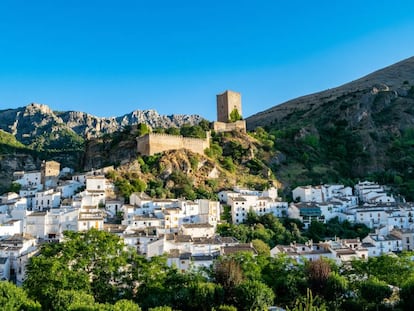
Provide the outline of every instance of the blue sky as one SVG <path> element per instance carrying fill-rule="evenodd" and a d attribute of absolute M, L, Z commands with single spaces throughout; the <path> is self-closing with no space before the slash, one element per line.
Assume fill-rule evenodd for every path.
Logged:
<path fill-rule="evenodd" d="M 119 116 L 137 109 L 154 109 L 163 114 L 184 113 L 201 115 L 210 120 L 215 120 L 215 96 L 227 89 L 241 92 L 244 117 L 297 97 L 337 86 L 414 55 L 414 0 L 360 1 L 305 0 L 207 1 L 156 0 L 136 1 L 20 0 L 0 0 L 0 109 L 15 108 L 34 102 L 46 104 L 55 110 L 74 110 L 87 112 L 102 117 Z"/>

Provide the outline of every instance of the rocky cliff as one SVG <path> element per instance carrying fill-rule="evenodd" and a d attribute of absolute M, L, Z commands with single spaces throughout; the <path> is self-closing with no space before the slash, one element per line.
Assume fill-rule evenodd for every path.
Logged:
<path fill-rule="evenodd" d="M 33 103 L 26 106 L 15 109 L 0 110 L 0 128 L 14 135 L 18 140 L 27 145 L 33 144 L 37 137 L 47 134 L 53 133 L 53 138 L 58 140 L 61 135 L 70 136 L 78 136 L 78 138 L 85 139 L 93 138 L 118 131 L 125 127 L 140 123 L 144 123 L 152 127 L 179 127 L 185 124 L 189 124 L 193 125 L 198 123 L 203 119 L 197 115 L 161 115 L 154 110 L 137 110 L 119 117 L 105 118 L 98 117 L 85 113 L 72 111 L 60 112 L 54 111 L 45 105 Z"/>

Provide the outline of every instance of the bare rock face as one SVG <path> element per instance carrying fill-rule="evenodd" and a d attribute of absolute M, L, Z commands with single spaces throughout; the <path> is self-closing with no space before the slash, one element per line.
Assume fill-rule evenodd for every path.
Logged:
<path fill-rule="evenodd" d="M 4 192 L 13 180 L 13 173 L 17 171 L 29 171 L 36 170 L 40 165 L 41 160 L 36 159 L 32 156 L 27 154 L 12 154 L 8 155 L 4 154 L 0 156 L 0 193 Z"/>
<path fill-rule="evenodd" d="M 59 112 L 54 111 L 47 106 L 42 104 L 33 103 L 26 106 L 15 109 L 0 110 L 0 128 L 14 135 L 17 139 L 25 144 L 31 144 L 35 138 L 49 132 L 58 133 L 62 131 L 71 135 L 77 135 L 81 138 L 85 139 L 94 138 L 119 131 L 126 127 L 140 123 L 144 123 L 152 127 L 179 127 L 185 124 L 195 125 L 199 123 L 203 118 L 197 115 L 161 115 L 154 110 L 137 110 L 119 117 L 103 118 L 98 117 L 82 112 L 73 111 Z"/>

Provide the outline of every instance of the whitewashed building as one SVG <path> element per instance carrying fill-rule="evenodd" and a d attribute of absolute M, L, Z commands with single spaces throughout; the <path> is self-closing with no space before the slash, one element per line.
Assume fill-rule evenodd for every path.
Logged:
<path fill-rule="evenodd" d="M 383 235 L 375 233 L 376 234 L 370 234 L 362 240 L 365 243 L 373 244 L 375 248 L 369 249 L 369 256 L 377 256 L 388 253 L 395 252 L 400 252 L 403 250 L 403 246 L 402 239 L 395 235 L 391 234 L 387 235 Z"/>
<path fill-rule="evenodd" d="M 34 196 L 32 204 L 33 202 L 32 209 L 38 211 L 42 211 L 46 209 L 57 208 L 60 206 L 61 198 L 61 193 L 56 191 L 53 189 L 49 189 L 47 190 L 39 191 L 35 193 L 35 198 Z"/>
<path fill-rule="evenodd" d="M 41 181 L 41 172 L 39 171 L 31 171 L 29 172 L 24 172 L 23 176 L 22 178 L 15 181 L 15 182 L 19 183 L 22 187 L 23 188 L 36 188 L 40 190 L 43 187 Z"/>
<path fill-rule="evenodd" d="M 15 277 L 17 285 L 22 285 L 25 278 L 26 272 L 26 267 L 30 258 L 35 255 L 38 251 L 37 243 L 35 238 L 29 235 L 25 234 L 23 235 L 14 235 L 0 241 L 0 257 L 7 257 L 10 262 L 10 277 Z"/>

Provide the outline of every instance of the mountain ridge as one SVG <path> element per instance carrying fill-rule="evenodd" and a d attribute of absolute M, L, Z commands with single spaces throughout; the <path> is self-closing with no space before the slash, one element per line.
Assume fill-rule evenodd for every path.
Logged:
<path fill-rule="evenodd" d="M 185 115 L 181 114 L 165 115 L 161 115 L 155 110 L 136 110 L 118 117 L 97 117 L 91 114 L 75 111 L 53 111 L 48 105 L 32 103 L 25 106 L 13 109 L 0 110 L 0 128 L 14 135 L 25 144 L 31 144 L 33 136 L 39 135 L 42 130 L 49 129 L 53 131 L 55 127 L 72 131 L 83 138 L 93 138 L 98 137 L 103 134 L 109 134 L 120 130 L 125 127 L 140 123 L 144 123 L 152 127 L 179 127 L 185 124 L 195 125 L 203 119 L 200 115 Z"/>
<path fill-rule="evenodd" d="M 290 107 L 299 105 L 303 103 L 311 104 L 320 99 L 324 102 L 328 102 L 346 93 L 360 91 L 369 88 L 379 87 L 380 92 L 385 85 L 385 89 L 395 88 L 397 86 L 401 86 L 408 79 L 414 80 L 414 56 L 375 71 L 360 78 L 333 88 L 298 97 L 276 105 L 263 111 L 254 114 L 246 119 L 248 129 L 252 130 L 257 126 L 264 126 L 269 125 L 272 121 L 276 122 L 284 118 L 286 114 L 291 113 L 291 109 L 300 107 Z M 269 119 L 274 118 L 273 121 Z"/>
<path fill-rule="evenodd" d="M 363 178 L 371 177 L 383 183 L 391 184 L 396 183 L 410 192 L 410 199 L 414 197 L 414 169 L 413 143 L 414 131 L 414 56 L 338 87 L 296 98 L 258 113 L 246 119 L 248 129 L 253 130 L 261 126 L 275 137 L 275 147 L 286 161 L 276 168 L 282 182 L 289 184 L 298 184 L 345 181 L 351 182 Z"/>

